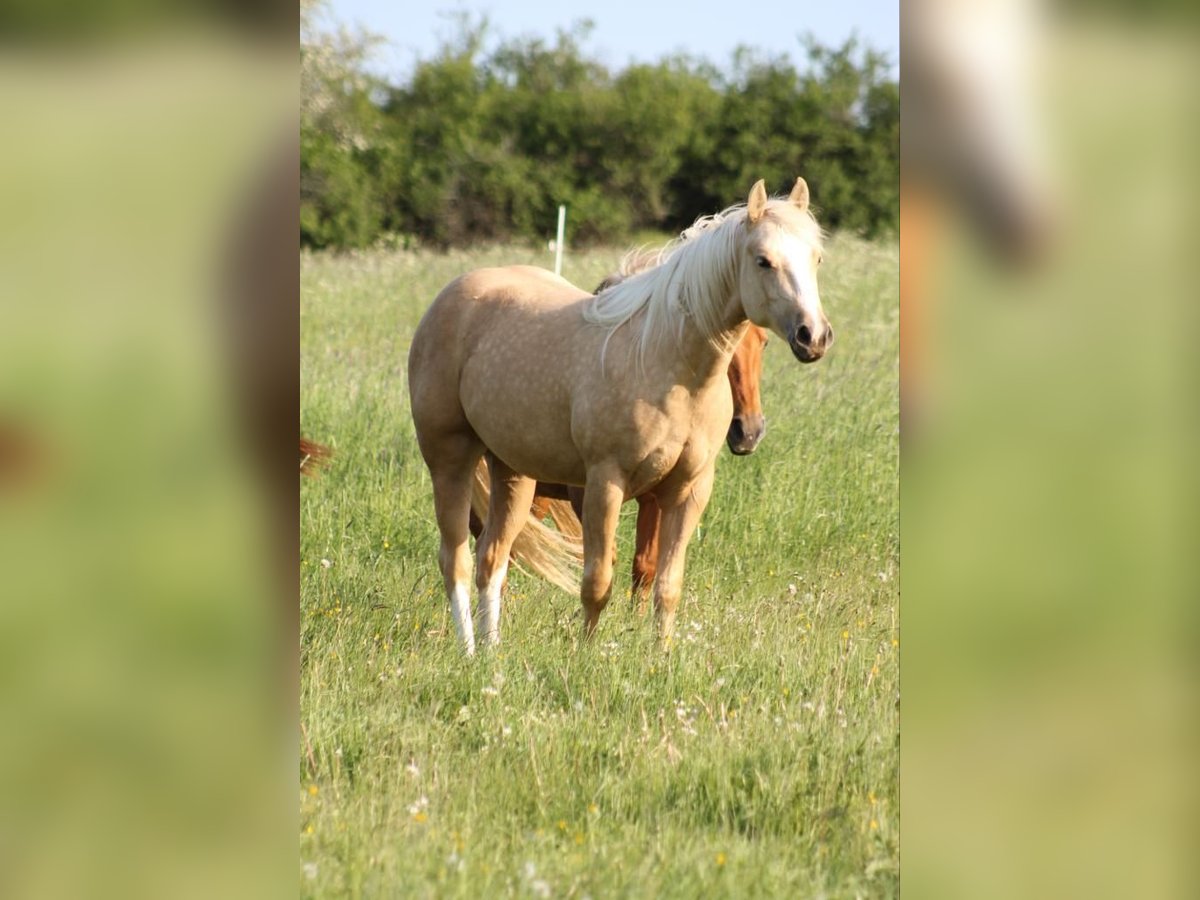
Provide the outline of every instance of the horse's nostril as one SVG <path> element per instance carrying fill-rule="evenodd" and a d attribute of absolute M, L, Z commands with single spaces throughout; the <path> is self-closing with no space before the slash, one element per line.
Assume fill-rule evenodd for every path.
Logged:
<path fill-rule="evenodd" d="M 729 430 L 729 436 L 736 442 L 741 441 L 744 436 L 744 429 L 741 420 L 737 418 L 732 420 Z"/>
<path fill-rule="evenodd" d="M 797 338 L 800 343 L 807 345 L 811 343 L 812 336 L 809 328 L 805 325 L 801 325 L 797 331 Z"/>

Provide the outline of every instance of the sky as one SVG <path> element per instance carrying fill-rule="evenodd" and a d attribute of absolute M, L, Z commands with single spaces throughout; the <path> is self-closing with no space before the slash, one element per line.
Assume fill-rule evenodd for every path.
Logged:
<path fill-rule="evenodd" d="M 429 57 L 455 29 L 448 15 L 460 10 L 489 16 L 493 39 L 537 35 L 551 38 L 557 28 L 566 28 L 580 19 L 591 19 L 595 26 L 583 49 L 612 69 L 620 69 L 632 61 L 649 62 L 683 50 L 726 68 L 735 49 L 740 43 L 771 54 L 788 53 L 797 63 L 804 59 L 799 37 L 809 32 L 824 46 L 838 46 L 855 33 L 863 44 L 888 55 L 898 76 L 899 48 L 899 0 L 753 0 L 749 2 L 698 0 L 686 3 L 659 0 L 447 0 L 328 0 L 333 20 L 352 25 L 357 23 L 389 40 L 376 54 L 369 68 L 393 83 L 405 80 L 416 60 Z"/>

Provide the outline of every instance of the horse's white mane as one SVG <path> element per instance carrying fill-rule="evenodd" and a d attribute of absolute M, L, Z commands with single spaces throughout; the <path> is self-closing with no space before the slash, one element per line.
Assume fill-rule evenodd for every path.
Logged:
<path fill-rule="evenodd" d="M 645 311 L 634 344 L 640 362 L 649 349 L 661 346 L 663 341 L 675 341 L 689 320 L 705 338 L 723 351 L 732 351 L 735 338 L 724 330 L 725 303 L 734 290 L 738 228 L 745 219 L 746 204 L 737 204 L 713 215 L 701 217 L 674 240 L 657 250 L 635 249 L 623 256 L 617 272 L 621 280 L 604 289 L 583 310 L 587 322 L 611 328 L 605 346 L 615 330 Z M 811 243 L 820 248 L 823 237 L 821 228 L 809 211 L 801 211 L 787 200 L 773 200 L 768 203 L 766 215 L 786 223 L 789 228 L 803 230 Z"/>

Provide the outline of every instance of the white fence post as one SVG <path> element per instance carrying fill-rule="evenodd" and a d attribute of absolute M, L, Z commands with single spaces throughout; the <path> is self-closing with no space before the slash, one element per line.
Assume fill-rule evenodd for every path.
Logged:
<path fill-rule="evenodd" d="M 556 275 L 561 275 L 565 229 L 566 206 L 559 204 L 558 211 L 557 234 L 555 244 L 555 265 L 554 270 Z"/>

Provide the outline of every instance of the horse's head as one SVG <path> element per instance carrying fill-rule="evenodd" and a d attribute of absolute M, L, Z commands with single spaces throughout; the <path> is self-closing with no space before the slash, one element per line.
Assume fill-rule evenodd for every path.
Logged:
<path fill-rule="evenodd" d="M 806 182 L 799 177 L 786 201 L 768 201 L 763 180 L 758 181 L 751 190 L 747 204 L 738 280 L 743 309 L 752 323 L 775 332 L 787 341 L 795 356 L 802 362 L 813 362 L 821 358 L 833 341 L 833 330 L 823 311 L 817 285 L 817 272 L 822 252 L 820 229 L 808 211 L 809 193 Z"/>
<path fill-rule="evenodd" d="M 766 420 L 761 406 L 760 385 L 762 369 L 763 351 L 768 339 L 768 332 L 759 326 L 751 324 L 735 350 L 728 371 L 734 407 L 734 415 L 727 433 L 727 444 L 731 452 L 737 455 L 746 455 L 753 452 L 766 432 Z"/>

